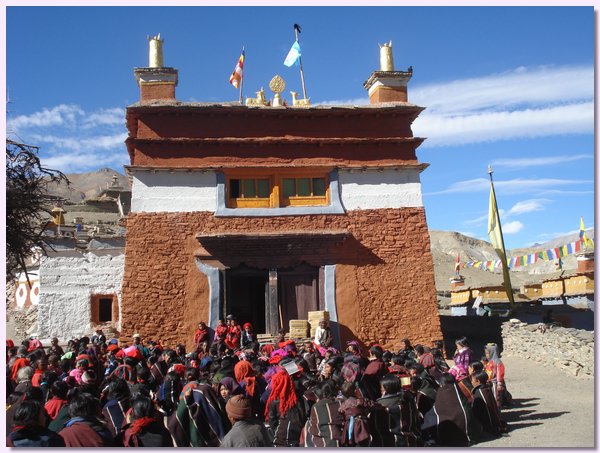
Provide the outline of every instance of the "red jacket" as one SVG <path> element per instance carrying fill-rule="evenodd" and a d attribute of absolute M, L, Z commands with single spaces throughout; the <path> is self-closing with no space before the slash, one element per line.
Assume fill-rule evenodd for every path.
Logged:
<path fill-rule="evenodd" d="M 57 416 L 62 407 L 67 405 L 69 403 L 65 400 L 61 399 L 57 397 L 53 397 L 46 403 L 44 407 L 49 416 L 53 421 Z"/>
<path fill-rule="evenodd" d="M 195 345 L 198 345 L 198 343 L 203 342 L 207 342 L 209 338 L 207 329 L 197 329 L 195 332 L 194 337 L 194 341 Z"/>

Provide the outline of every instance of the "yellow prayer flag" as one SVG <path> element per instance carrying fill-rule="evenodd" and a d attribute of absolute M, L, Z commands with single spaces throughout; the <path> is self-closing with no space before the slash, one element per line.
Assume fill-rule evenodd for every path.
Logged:
<path fill-rule="evenodd" d="M 514 299 L 512 291 L 512 285 L 510 279 L 509 271 L 506 259 L 506 254 L 501 229 L 499 216 L 493 184 L 491 183 L 489 204 L 488 225 L 488 233 L 490 240 L 502 263 L 502 267 L 504 280 L 504 284 L 511 306 L 514 306 Z"/>

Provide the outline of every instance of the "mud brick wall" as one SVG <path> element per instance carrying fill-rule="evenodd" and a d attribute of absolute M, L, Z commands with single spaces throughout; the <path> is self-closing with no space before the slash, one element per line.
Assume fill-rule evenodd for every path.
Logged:
<path fill-rule="evenodd" d="M 182 341 L 190 348 L 197 321 L 208 319 L 209 290 L 206 276 L 199 271 L 193 254 L 201 247 L 195 236 L 199 233 L 299 232 L 318 230 L 348 230 L 352 235 L 339 248 L 331 262 L 336 264 L 336 303 L 342 339 L 357 338 L 365 342 L 376 341 L 386 347 L 398 349 L 402 338 L 408 337 L 416 344 L 442 338 L 437 308 L 433 269 L 428 232 L 423 208 L 390 209 L 350 211 L 343 215 L 313 215 L 286 217 L 218 218 L 207 212 L 183 213 L 131 213 L 127 221 L 127 238 L 122 296 L 122 338 L 127 341 L 135 331 L 148 338 L 160 339 L 168 347 Z"/>

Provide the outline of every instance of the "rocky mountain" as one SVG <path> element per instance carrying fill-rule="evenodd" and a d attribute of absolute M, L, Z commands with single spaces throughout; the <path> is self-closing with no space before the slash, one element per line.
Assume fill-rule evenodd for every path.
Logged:
<path fill-rule="evenodd" d="M 430 237 L 431 249 L 434 265 L 436 288 L 438 292 L 450 290 L 450 280 L 454 275 L 455 261 L 460 251 L 460 262 L 498 260 L 497 254 L 489 242 L 465 236 L 457 232 L 430 230 Z M 519 287 L 525 283 L 537 282 L 547 278 L 552 274 L 557 272 L 556 264 L 552 261 L 545 261 L 541 260 L 534 264 L 511 269 L 511 282 L 514 287 Z M 502 283 L 502 274 L 474 268 L 461 268 L 460 273 L 465 279 L 465 285 L 469 287 L 484 285 L 494 285 Z M 508 258 L 525 255 L 570 243 L 578 239 L 578 232 L 574 234 L 555 238 L 545 243 L 529 248 L 523 248 L 507 250 Z M 562 258 L 563 271 L 571 271 L 577 268 L 576 257 L 572 255 Z M 594 238 L 594 229 L 587 229 L 588 237 Z"/>
<path fill-rule="evenodd" d="M 70 187 L 65 184 L 49 183 L 49 192 L 67 200 L 67 204 L 79 204 L 85 199 L 93 198 L 97 196 L 112 183 L 113 179 L 116 177 L 119 186 L 126 188 L 130 188 L 129 179 L 124 175 L 110 168 L 102 168 L 94 172 L 86 173 L 71 173 L 66 175 L 70 182 Z"/>

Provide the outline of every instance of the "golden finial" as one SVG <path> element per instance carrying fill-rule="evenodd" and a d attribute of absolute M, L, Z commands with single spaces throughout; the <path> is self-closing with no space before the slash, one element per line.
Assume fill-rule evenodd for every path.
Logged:
<path fill-rule="evenodd" d="M 392 50 L 392 42 L 390 39 L 389 43 L 384 43 L 383 45 L 379 44 L 380 50 L 380 71 L 394 71 L 393 55 Z"/>
<path fill-rule="evenodd" d="M 285 87 L 285 83 L 283 79 L 279 75 L 275 75 L 271 80 L 269 84 L 269 87 L 275 94 L 272 104 L 272 106 L 282 106 L 283 104 L 282 100 L 279 94 L 284 91 Z"/>
<path fill-rule="evenodd" d="M 164 40 L 160 40 L 160 33 L 156 36 L 152 37 L 148 36 L 147 38 L 149 42 L 149 68 L 163 68 L 163 46 Z"/>

